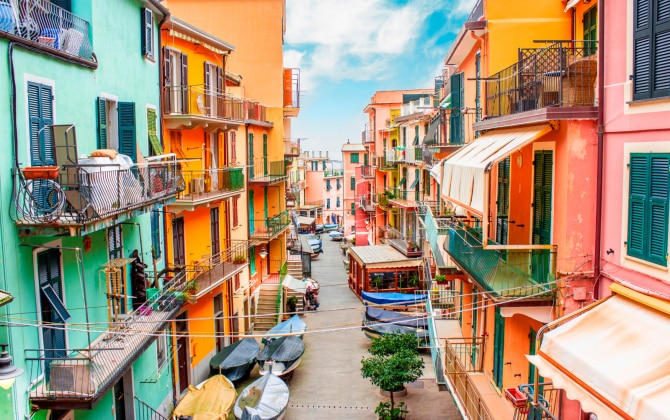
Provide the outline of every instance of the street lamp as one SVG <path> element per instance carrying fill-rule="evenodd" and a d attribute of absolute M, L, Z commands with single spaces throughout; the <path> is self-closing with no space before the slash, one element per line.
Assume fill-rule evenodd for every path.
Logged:
<path fill-rule="evenodd" d="M 0 344 L 0 348 L 2 349 L 0 353 L 0 387 L 7 390 L 12 387 L 16 378 L 22 374 L 23 374 L 24 370 L 11 364 L 13 359 L 6 350 L 7 344 Z"/>
<path fill-rule="evenodd" d="M 263 269 L 263 262 L 267 256 L 268 254 L 265 247 L 262 247 L 259 253 L 259 255 L 261 258 L 261 280 L 262 282 L 264 272 Z"/>

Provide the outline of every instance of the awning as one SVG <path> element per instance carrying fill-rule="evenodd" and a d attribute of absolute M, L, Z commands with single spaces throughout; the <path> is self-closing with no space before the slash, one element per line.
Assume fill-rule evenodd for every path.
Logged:
<path fill-rule="evenodd" d="M 566 12 L 577 5 L 581 0 L 569 0 L 565 7 L 564 12 Z"/>
<path fill-rule="evenodd" d="M 441 109 L 447 109 L 451 104 L 451 94 L 449 94 L 440 102 L 439 107 Z"/>
<path fill-rule="evenodd" d="M 564 389 L 569 399 L 579 400 L 583 411 L 596 414 L 599 420 L 610 419 L 650 419 L 667 418 L 668 403 L 670 399 L 670 343 L 667 339 L 670 335 L 670 303 L 644 295 L 618 285 L 612 285 L 612 290 L 619 293 L 596 305 L 592 309 L 544 334 L 538 355 L 528 357 L 531 362 L 537 366 L 541 375 L 552 380 L 554 387 Z"/>
<path fill-rule="evenodd" d="M 291 274 L 286 274 L 286 275 L 282 283 L 283 287 L 287 288 L 294 291 L 304 294 L 306 291 L 307 286 L 307 282 L 299 280 L 290 275 Z"/>
<path fill-rule="evenodd" d="M 423 144 L 427 145 L 431 144 L 435 144 L 437 141 L 437 133 L 440 121 L 439 118 L 436 118 L 431 121 L 427 133 L 424 138 L 423 140 Z"/>
<path fill-rule="evenodd" d="M 490 171 L 493 166 L 503 160 L 508 156 L 551 131 L 553 127 L 549 124 L 544 124 L 518 128 L 497 130 L 487 133 L 462 148 L 447 159 L 443 166 L 442 197 L 446 200 L 482 214 L 485 200 L 484 191 L 485 173 Z"/>
<path fill-rule="evenodd" d="M 444 162 L 447 159 L 442 159 L 441 161 L 432 167 L 429 171 L 430 176 L 434 179 L 437 181 L 435 182 L 441 183 L 442 166 Z"/>
<path fill-rule="evenodd" d="M 310 225 L 315 223 L 315 218 L 312 218 L 304 216 L 298 216 L 297 219 L 297 223 L 300 225 Z"/>
<path fill-rule="evenodd" d="M 13 301 L 14 297 L 13 295 L 12 295 L 8 292 L 1 290 L 0 291 L 0 306 L 3 306 Z"/>

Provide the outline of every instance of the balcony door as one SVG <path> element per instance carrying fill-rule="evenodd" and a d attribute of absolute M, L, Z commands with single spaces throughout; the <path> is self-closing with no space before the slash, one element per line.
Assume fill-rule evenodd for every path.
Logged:
<path fill-rule="evenodd" d="M 188 371 L 189 373 L 189 342 L 187 316 L 186 312 L 179 315 L 175 323 L 175 329 L 177 337 L 177 362 L 178 386 L 179 394 L 183 393 L 188 388 L 189 384 Z"/>
<path fill-rule="evenodd" d="M 67 311 L 63 312 L 63 288 L 61 270 L 60 251 L 56 249 L 50 249 L 36 254 L 36 260 L 39 289 L 39 309 L 42 346 L 45 358 L 60 358 L 67 357 L 66 344 L 66 333 L 64 328 L 51 328 L 50 325 L 58 326 L 63 324 L 67 321 L 62 317 L 68 317 Z M 52 294 L 46 291 L 53 291 Z"/>
<path fill-rule="evenodd" d="M 184 222 L 184 218 L 178 218 L 173 220 L 173 260 L 175 265 L 185 265 L 185 245 Z"/>
<path fill-rule="evenodd" d="M 249 231 L 250 235 L 253 235 L 255 231 L 255 223 L 254 216 L 255 212 L 254 205 L 254 191 L 249 189 L 248 194 L 249 198 L 248 199 L 249 203 L 248 208 L 249 206 Z"/>
<path fill-rule="evenodd" d="M 219 143 L 219 133 L 206 133 L 205 136 L 206 149 L 205 158 L 205 167 L 208 171 L 204 179 L 208 180 L 210 186 L 208 190 L 211 191 L 218 191 L 221 177 L 220 171 L 218 171 L 219 167 L 220 156 L 219 154 L 221 149 Z"/>
<path fill-rule="evenodd" d="M 504 350 L 505 321 L 501 314 L 500 307 L 495 307 L 495 314 L 494 345 L 494 358 L 493 375 L 496 385 L 501 389 L 503 385 Z"/>
<path fill-rule="evenodd" d="M 225 109 L 223 105 L 223 72 L 222 68 L 211 63 L 205 62 L 204 67 L 205 75 L 204 79 L 205 83 L 205 112 L 206 115 L 216 117 L 226 117 L 225 112 L 224 114 Z"/>
<path fill-rule="evenodd" d="M 220 224 L 219 207 L 214 207 L 210 209 L 210 247 L 212 256 L 212 260 L 216 263 L 219 263 L 220 243 Z"/>
<path fill-rule="evenodd" d="M 176 50 L 166 48 L 164 51 L 164 85 L 168 92 L 165 96 L 165 105 L 167 113 L 180 114 L 188 114 L 188 56 Z"/>

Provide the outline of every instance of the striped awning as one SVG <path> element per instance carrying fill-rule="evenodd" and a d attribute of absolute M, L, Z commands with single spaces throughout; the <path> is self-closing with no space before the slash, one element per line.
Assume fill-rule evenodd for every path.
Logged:
<path fill-rule="evenodd" d="M 220 54 L 225 54 L 229 52 L 221 49 L 217 48 L 210 44 L 201 41 L 191 36 L 182 33 L 173 29 L 170 29 L 169 34 L 171 36 L 177 38 L 196 44 L 198 44 L 207 49 L 215 53 Z"/>

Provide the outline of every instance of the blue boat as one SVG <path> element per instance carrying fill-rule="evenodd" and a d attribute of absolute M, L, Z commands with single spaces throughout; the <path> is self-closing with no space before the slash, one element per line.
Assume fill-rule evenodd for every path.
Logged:
<path fill-rule="evenodd" d="M 397 292 L 368 292 L 362 291 L 361 294 L 362 299 L 368 302 L 380 305 L 411 305 L 424 303 L 428 298 L 428 294 L 422 294 L 418 293 L 414 294 L 401 293 Z"/>
<path fill-rule="evenodd" d="M 289 335 L 299 334 L 298 337 L 302 338 L 303 333 L 306 331 L 306 323 L 297 315 L 293 315 L 292 317 L 285 321 L 279 323 L 267 331 L 268 336 L 262 339 L 263 344 L 267 344 L 268 342 L 278 338 L 283 335 Z"/>
<path fill-rule="evenodd" d="M 386 323 L 408 327 L 415 328 L 419 328 L 424 330 L 428 329 L 427 317 L 425 315 L 414 313 L 390 311 L 373 307 L 366 307 L 364 321 L 382 323 Z"/>

